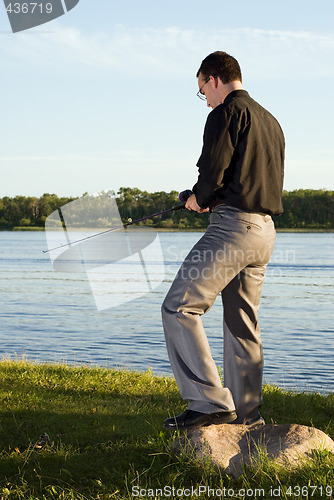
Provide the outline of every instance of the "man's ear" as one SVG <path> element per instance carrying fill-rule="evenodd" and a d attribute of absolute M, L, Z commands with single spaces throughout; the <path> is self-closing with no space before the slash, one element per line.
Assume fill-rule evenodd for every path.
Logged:
<path fill-rule="evenodd" d="M 219 77 L 210 76 L 210 80 L 212 79 L 214 82 L 215 89 L 217 89 L 219 84 Z"/>

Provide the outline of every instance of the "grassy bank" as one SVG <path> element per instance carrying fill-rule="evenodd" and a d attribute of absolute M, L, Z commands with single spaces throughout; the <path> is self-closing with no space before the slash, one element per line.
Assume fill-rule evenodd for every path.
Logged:
<path fill-rule="evenodd" d="M 184 407 L 173 378 L 153 376 L 150 372 L 143 373 L 61 365 L 44 365 L 4 360 L 0 364 L 0 499 L 38 499 L 115 499 L 136 498 L 132 494 L 145 489 L 147 498 L 154 498 L 156 488 L 194 488 L 204 485 L 214 489 L 225 488 L 227 498 L 273 498 L 272 492 L 281 488 L 281 494 L 274 497 L 287 499 L 334 498 L 328 487 L 334 488 L 334 455 L 320 452 L 294 472 L 273 466 L 266 458 L 252 468 L 245 469 L 243 476 L 237 480 L 214 469 L 209 464 L 204 468 L 185 458 L 177 459 L 166 451 L 168 443 L 176 436 L 162 429 L 161 425 L 165 417 L 180 412 Z M 265 385 L 263 413 L 267 423 L 296 423 L 315 426 L 334 438 L 334 396 L 285 392 L 276 387 Z M 39 436 L 46 432 L 50 439 L 45 445 L 39 441 Z M 201 498 L 213 498 L 212 494 L 203 494 Z M 265 497 L 258 490 L 263 489 Z M 286 492 L 289 485 L 293 489 Z M 187 497 L 174 494 L 179 498 Z"/>
<path fill-rule="evenodd" d="M 334 229 L 328 228 L 330 229 L 302 228 L 276 228 L 277 233 L 333 233 Z M 183 229 L 175 228 L 169 228 L 155 227 L 151 227 L 158 232 L 205 232 L 205 228 L 188 227 Z M 0 228 L 0 231 L 45 231 L 44 227 L 37 227 L 29 226 L 27 227 L 21 226 L 10 228 Z M 82 231 L 83 229 L 81 228 L 77 231 Z M 145 228 L 145 225 L 140 227 Z M 101 231 L 105 229 L 102 227 Z M 100 233 L 100 227 L 99 230 Z"/>

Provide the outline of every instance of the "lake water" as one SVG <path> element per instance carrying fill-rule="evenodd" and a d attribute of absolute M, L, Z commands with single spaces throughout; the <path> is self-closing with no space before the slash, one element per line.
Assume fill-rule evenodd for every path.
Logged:
<path fill-rule="evenodd" d="M 149 368 L 156 374 L 171 374 L 165 346 L 159 307 L 185 254 L 199 238 L 201 233 L 159 233 L 165 264 L 165 280 L 154 290 L 140 298 L 117 307 L 97 312 L 87 277 L 83 274 L 64 274 L 53 270 L 48 255 L 41 252 L 46 248 L 45 234 L 41 232 L 0 232 L 0 289 L 1 299 L 0 322 L 0 357 L 23 357 L 40 362 L 65 362 L 69 364 L 84 364 L 113 367 L 123 367 L 143 371 Z M 333 302 L 334 280 L 334 233 L 278 233 L 273 257 L 268 267 L 262 297 L 260 318 L 265 360 L 264 377 L 266 381 L 287 388 L 328 393 L 334 389 L 334 313 Z M 223 355 L 221 302 L 219 297 L 211 310 L 203 318 L 213 355 L 218 365 L 222 364 Z"/>

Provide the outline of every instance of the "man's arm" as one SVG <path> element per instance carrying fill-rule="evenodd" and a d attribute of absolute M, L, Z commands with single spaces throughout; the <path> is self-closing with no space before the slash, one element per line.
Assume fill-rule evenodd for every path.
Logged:
<path fill-rule="evenodd" d="M 223 179 L 225 171 L 230 165 L 235 149 L 231 136 L 231 127 L 235 129 L 235 124 L 231 124 L 231 116 L 218 109 L 211 112 L 208 117 L 204 132 L 202 153 L 197 163 L 199 173 L 197 182 L 193 187 L 197 203 L 202 207 L 209 206 L 215 191 L 224 186 Z"/>

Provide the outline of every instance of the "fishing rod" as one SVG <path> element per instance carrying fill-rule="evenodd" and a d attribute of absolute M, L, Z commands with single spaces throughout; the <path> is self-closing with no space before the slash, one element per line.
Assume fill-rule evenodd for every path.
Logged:
<path fill-rule="evenodd" d="M 43 253 L 48 253 L 58 249 L 67 247 L 77 243 L 85 241 L 107 233 L 116 231 L 125 228 L 130 225 L 134 224 L 162 215 L 169 213 L 173 211 L 177 211 L 181 210 L 185 208 L 185 204 L 187 200 L 193 193 L 189 190 L 185 190 L 179 194 L 179 198 L 182 203 L 174 206 L 166 210 L 161 211 L 151 215 L 133 221 L 130 217 L 127 223 L 125 223 L 121 226 L 103 231 L 77 240 L 71 243 L 67 237 L 68 242 L 57 246 L 51 249 L 43 250 Z M 65 232 L 67 235 L 67 230 L 64 219 L 61 213 L 61 209 L 57 209 L 60 215 L 61 222 Z"/>

